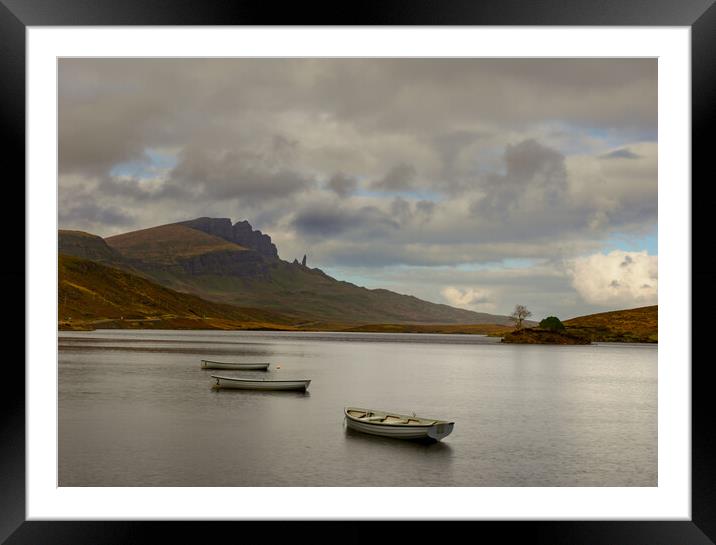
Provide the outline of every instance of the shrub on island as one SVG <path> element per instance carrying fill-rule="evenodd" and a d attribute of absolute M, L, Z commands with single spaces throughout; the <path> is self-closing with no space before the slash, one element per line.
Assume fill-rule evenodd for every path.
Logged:
<path fill-rule="evenodd" d="M 565 327 L 561 321 L 556 316 L 550 316 L 540 321 L 539 326 L 540 329 L 551 331 L 564 331 Z"/>

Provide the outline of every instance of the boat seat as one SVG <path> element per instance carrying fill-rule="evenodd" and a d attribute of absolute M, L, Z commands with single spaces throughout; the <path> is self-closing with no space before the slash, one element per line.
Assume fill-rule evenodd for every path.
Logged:
<path fill-rule="evenodd" d="M 369 421 L 380 421 L 385 419 L 385 417 L 383 416 L 375 416 L 371 417 L 363 418 L 364 420 Z"/>

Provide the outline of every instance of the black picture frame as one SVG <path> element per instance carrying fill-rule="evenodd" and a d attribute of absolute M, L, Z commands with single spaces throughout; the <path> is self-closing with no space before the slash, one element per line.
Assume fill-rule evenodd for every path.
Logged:
<path fill-rule="evenodd" d="M 344 3 L 316 4 L 295 3 L 279 6 L 272 3 L 220 0 L 0 0 L 0 125 L 5 141 L 6 177 L 3 189 L 6 201 L 14 204 L 2 214 L 6 257 L 11 256 L 0 269 L 8 305 L 3 321 L 8 346 L 20 321 L 21 285 L 25 287 L 25 241 L 18 232 L 24 218 L 25 139 L 25 29 L 30 26 L 134 25 L 374 25 L 691 26 L 692 44 L 692 290 L 699 292 L 699 308 L 692 307 L 692 316 L 662 317 L 662 328 L 672 319 L 692 320 L 692 338 L 706 338 L 710 324 L 704 313 L 713 305 L 716 258 L 707 225 L 698 225 L 695 218 L 705 218 L 709 205 L 707 180 L 713 179 L 712 153 L 705 134 L 716 118 L 716 64 L 713 52 L 716 45 L 716 7 L 713 0 L 592 0 L 488 1 L 456 0 L 438 3 L 427 0 L 368 0 L 348 6 Z M 414 522 L 341 521 L 322 525 L 304 521 L 229 522 L 25 521 L 25 375 L 17 357 L 5 360 L 0 401 L 0 542 L 8 544 L 53 544 L 146 543 L 158 541 L 202 542 L 232 533 L 235 524 L 243 525 L 242 532 L 264 531 L 269 526 L 273 539 L 310 534 L 313 541 L 323 533 L 343 542 L 365 542 L 401 523 L 405 538 L 444 538 L 444 524 L 464 525 L 472 536 L 498 532 L 500 542 L 599 544 L 619 545 L 704 544 L 716 542 L 716 480 L 714 476 L 716 445 L 712 428 L 711 386 L 707 375 L 708 359 L 692 358 L 692 421 L 692 521 L 542 521 L 438 523 Z M 690 360 L 667 364 L 690 365 Z"/>

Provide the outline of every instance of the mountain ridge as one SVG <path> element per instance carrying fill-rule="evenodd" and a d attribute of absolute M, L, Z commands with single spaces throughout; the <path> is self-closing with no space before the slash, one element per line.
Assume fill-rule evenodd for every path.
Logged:
<path fill-rule="evenodd" d="M 213 235 L 246 248 L 252 249 L 265 257 L 279 259 L 277 247 L 272 242 L 270 236 L 252 228 L 251 224 L 247 220 L 239 221 L 232 225 L 230 218 L 219 218 L 202 217 L 192 220 L 183 221 L 178 223 L 180 224 Z"/>
<path fill-rule="evenodd" d="M 319 269 L 282 260 L 269 235 L 253 229 L 248 221 L 238 221 L 233 225 L 230 219 L 204 217 L 128 232 L 103 239 L 90 234 L 86 237 L 71 235 L 72 231 L 60 231 L 61 253 L 97 260 L 108 265 L 129 270 L 167 288 L 215 302 L 267 310 L 291 316 L 296 320 L 312 320 L 357 324 L 393 323 L 398 324 L 510 324 L 507 317 L 455 308 L 448 305 L 421 300 L 415 296 L 397 293 L 383 288 L 370 289 L 333 278 Z M 84 240 L 92 241 L 90 249 L 82 246 Z M 63 241 L 67 236 L 73 240 Z"/>

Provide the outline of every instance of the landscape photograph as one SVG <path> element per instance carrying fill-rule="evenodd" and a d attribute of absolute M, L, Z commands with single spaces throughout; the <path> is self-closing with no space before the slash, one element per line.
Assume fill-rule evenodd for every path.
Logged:
<path fill-rule="evenodd" d="M 657 487 L 657 415 L 658 309 L 657 58 L 59 58 L 58 65 L 57 329 L 58 333 L 58 487 Z"/>

